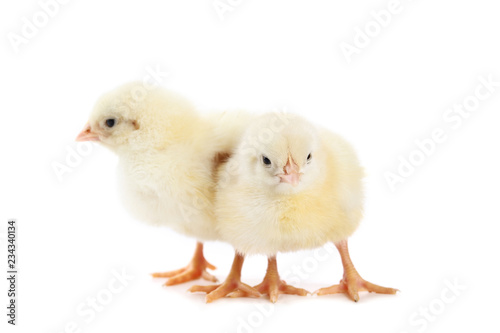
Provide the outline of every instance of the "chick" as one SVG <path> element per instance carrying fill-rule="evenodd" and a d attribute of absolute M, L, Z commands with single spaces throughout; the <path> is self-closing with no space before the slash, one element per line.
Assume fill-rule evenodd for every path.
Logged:
<path fill-rule="evenodd" d="M 215 269 L 203 256 L 203 242 L 218 239 L 215 223 L 213 204 L 215 189 L 215 173 L 217 165 L 227 157 L 232 148 L 239 140 L 233 137 L 247 121 L 243 113 L 213 115 L 209 117 L 201 117 L 189 103 L 179 96 L 159 88 L 146 90 L 140 82 L 132 82 L 124 85 L 103 95 L 96 103 L 88 122 L 76 140 L 81 141 L 96 141 L 113 151 L 119 156 L 118 174 L 121 198 L 125 206 L 132 215 L 138 219 L 153 225 L 169 227 L 180 233 L 193 237 L 198 240 L 194 256 L 188 266 L 171 272 L 153 273 L 154 277 L 169 277 L 165 285 L 173 285 L 200 278 L 215 282 L 216 278 L 207 272 L 207 268 Z"/>
<path fill-rule="evenodd" d="M 356 302 L 359 298 L 358 292 L 363 290 L 394 295 L 396 289 L 381 287 L 363 280 L 354 267 L 349 257 L 346 239 L 358 228 L 362 215 L 363 194 L 362 185 L 363 171 L 351 146 L 339 136 L 314 126 L 301 117 L 274 113 L 261 116 L 249 125 L 240 145 L 228 162 L 219 171 L 219 175 L 231 175 L 226 182 L 218 184 L 216 202 L 217 229 L 222 239 L 232 244 L 237 253 L 231 273 L 222 285 L 191 287 L 191 291 L 207 292 L 207 303 L 225 296 L 255 296 L 255 290 L 263 294 L 268 294 L 272 302 L 276 302 L 280 294 L 307 295 L 306 291 L 288 285 L 280 279 L 276 261 L 276 253 L 316 248 L 332 241 L 338 248 L 344 269 L 344 276 L 340 284 L 318 290 L 317 295 L 345 293 Z M 268 256 L 268 268 L 263 282 L 250 291 L 241 285 L 240 276 L 243 257 L 250 254 L 263 254 Z"/>

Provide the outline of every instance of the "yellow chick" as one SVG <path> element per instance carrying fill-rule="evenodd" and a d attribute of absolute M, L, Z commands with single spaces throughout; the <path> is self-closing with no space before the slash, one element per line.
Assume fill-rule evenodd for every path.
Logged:
<path fill-rule="evenodd" d="M 203 242 L 218 239 L 214 215 L 215 172 L 217 167 L 239 141 L 243 126 L 248 122 L 248 116 L 243 113 L 218 114 L 207 117 L 201 117 L 188 102 L 176 94 L 157 88 L 145 90 L 141 82 L 134 82 L 123 85 L 99 98 L 84 129 L 77 137 L 76 141 L 96 141 L 113 151 L 119 156 L 118 174 L 121 198 L 127 210 L 136 218 L 153 225 L 169 227 L 180 233 L 193 237 L 198 240 L 194 256 L 188 266 L 171 272 L 153 273 L 153 277 L 168 277 L 166 285 L 172 285 L 200 278 L 215 282 L 216 278 L 207 272 L 206 268 L 215 269 L 215 267 L 206 261 L 203 254 Z"/>
<path fill-rule="evenodd" d="M 396 289 L 381 287 L 363 280 L 354 267 L 349 257 L 346 240 L 357 228 L 362 217 L 363 195 L 362 183 L 363 171 L 352 147 L 340 137 L 324 129 L 317 128 L 299 116 L 272 113 L 261 116 L 250 124 L 240 144 L 228 162 L 220 168 L 216 202 L 217 229 L 222 239 L 232 244 L 237 251 L 231 272 L 223 284 L 211 286 L 193 286 L 190 291 L 207 292 L 207 303 L 225 296 L 258 296 L 257 292 L 269 295 L 271 301 L 276 302 L 280 294 L 307 295 L 307 291 L 290 286 L 280 279 L 277 268 L 276 253 L 316 248 L 332 241 L 339 250 L 344 268 L 344 276 L 340 284 L 317 291 L 318 295 L 345 293 L 356 302 L 359 298 L 358 292 L 363 290 L 394 295 Z M 268 256 L 268 268 L 264 281 L 253 289 L 241 282 L 240 278 L 244 255 L 263 254 Z"/>

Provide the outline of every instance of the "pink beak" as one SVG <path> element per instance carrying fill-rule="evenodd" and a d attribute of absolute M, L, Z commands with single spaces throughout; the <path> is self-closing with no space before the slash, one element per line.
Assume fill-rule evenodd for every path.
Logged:
<path fill-rule="evenodd" d="M 290 184 L 295 187 L 299 184 L 300 180 L 301 173 L 299 171 L 299 167 L 293 160 L 290 156 L 284 168 L 284 174 L 279 175 L 280 179 L 281 182 L 285 182 Z"/>
<path fill-rule="evenodd" d="M 89 123 L 87 123 L 81 132 L 76 138 L 75 140 L 79 142 L 86 141 L 100 141 L 99 137 L 96 133 L 92 132 L 91 127 Z"/>

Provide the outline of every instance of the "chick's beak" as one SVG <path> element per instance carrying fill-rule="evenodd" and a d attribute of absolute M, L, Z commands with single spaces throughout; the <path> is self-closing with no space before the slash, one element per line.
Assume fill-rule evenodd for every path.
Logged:
<path fill-rule="evenodd" d="M 93 132 L 89 123 L 87 123 L 81 132 L 76 138 L 75 140 L 79 142 L 84 141 L 100 141 L 98 134 L 97 134 Z"/>
<path fill-rule="evenodd" d="M 299 166 L 295 163 L 291 157 L 290 156 L 283 170 L 284 174 L 279 175 L 280 179 L 280 182 L 285 182 L 290 184 L 295 187 L 299 184 L 300 180 L 301 173 L 299 171 Z"/>

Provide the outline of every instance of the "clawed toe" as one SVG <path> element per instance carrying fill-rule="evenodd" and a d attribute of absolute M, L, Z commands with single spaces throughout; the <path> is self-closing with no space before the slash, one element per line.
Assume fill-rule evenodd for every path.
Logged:
<path fill-rule="evenodd" d="M 357 274 L 351 277 L 342 279 L 339 284 L 331 286 L 326 288 L 322 288 L 314 292 L 314 294 L 320 296 L 333 294 L 344 293 L 355 302 L 359 301 L 359 296 L 358 292 L 363 291 L 373 292 L 383 294 L 396 294 L 398 290 L 397 289 L 384 287 L 371 283 L 363 279 Z"/>
<path fill-rule="evenodd" d="M 230 279 L 221 284 L 217 285 L 201 286 L 195 286 L 191 287 L 188 291 L 193 292 L 202 292 L 207 293 L 206 300 L 207 303 L 210 303 L 216 300 L 227 296 L 236 297 L 233 295 L 238 293 L 239 297 L 260 297 L 261 295 L 258 291 L 251 287 L 245 284 L 240 281 Z"/>
<path fill-rule="evenodd" d="M 209 273 L 207 272 L 207 268 L 213 270 L 217 268 L 211 264 L 204 258 L 203 253 L 203 247 L 202 243 L 198 243 L 196 249 L 195 253 L 191 261 L 187 267 L 172 271 L 166 272 L 154 273 L 150 274 L 155 278 L 169 278 L 163 286 L 170 286 L 179 284 L 190 281 L 196 280 L 200 278 L 213 282 L 217 282 L 217 278 Z"/>

